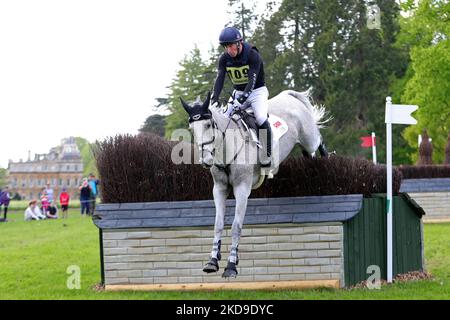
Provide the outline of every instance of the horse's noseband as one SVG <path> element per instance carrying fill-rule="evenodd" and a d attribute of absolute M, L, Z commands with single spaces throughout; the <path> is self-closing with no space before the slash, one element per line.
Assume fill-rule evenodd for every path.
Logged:
<path fill-rule="evenodd" d="M 203 156 L 204 146 L 211 144 L 213 144 L 215 141 L 215 135 L 213 130 L 213 136 L 212 139 L 206 142 L 204 142 L 200 144 L 202 154 Z M 217 128 L 217 125 L 212 118 L 210 120 L 212 129 L 214 130 L 215 129 Z M 211 152 L 214 157 L 215 151 L 215 147 Z"/>

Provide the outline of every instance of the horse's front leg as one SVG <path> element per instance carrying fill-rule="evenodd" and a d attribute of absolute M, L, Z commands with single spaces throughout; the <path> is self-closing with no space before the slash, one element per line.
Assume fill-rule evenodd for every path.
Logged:
<path fill-rule="evenodd" d="M 233 189 L 236 201 L 236 207 L 234 220 L 232 226 L 232 243 L 230 251 L 230 255 L 228 259 L 227 266 L 222 276 L 226 278 L 231 277 L 236 277 L 238 273 L 236 267 L 239 261 L 238 252 L 238 248 L 245 216 L 247 207 L 248 198 L 251 192 L 252 182 L 252 176 L 246 179 L 237 185 L 233 187 Z"/>
<path fill-rule="evenodd" d="M 226 206 L 226 201 L 228 194 L 228 186 L 227 181 L 222 181 L 224 177 L 220 177 L 219 173 L 219 177 L 214 176 L 214 184 L 213 193 L 216 211 L 214 231 L 214 239 L 213 246 L 208 263 L 204 266 L 203 271 L 207 273 L 217 272 L 219 269 L 219 265 L 218 263 L 221 259 L 221 238 L 224 227 L 224 222 Z"/>

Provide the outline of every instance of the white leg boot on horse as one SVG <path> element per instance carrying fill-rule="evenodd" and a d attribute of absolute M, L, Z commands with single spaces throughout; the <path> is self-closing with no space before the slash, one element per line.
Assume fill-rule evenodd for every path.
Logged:
<path fill-rule="evenodd" d="M 214 233 L 215 233 L 213 247 L 211 252 L 210 259 L 206 264 L 202 270 L 207 273 L 219 272 L 219 263 L 217 262 L 221 260 L 221 238 L 224 227 L 224 222 L 226 205 L 226 201 L 228 194 L 228 188 L 225 174 L 221 175 L 216 173 L 215 177 L 222 177 L 225 181 L 215 181 L 213 191 L 214 199 L 216 210 Z"/>
<path fill-rule="evenodd" d="M 238 185 L 233 188 L 234 195 L 236 200 L 236 204 L 235 215 L 232 226 L 232 243 L 229 257 L 227 262 L 227 266 L 223 272 L 222 277 L 227 278 L 232 277 L 236 277 L 238 273 L 236 266 L 237 266 L 239 261 L 238 252 L 238 248 L 242 230 L 244 220 L 247 207 L 248 198 L 251 192 L 251 180 L 249 181 L 243 181 Z"/>

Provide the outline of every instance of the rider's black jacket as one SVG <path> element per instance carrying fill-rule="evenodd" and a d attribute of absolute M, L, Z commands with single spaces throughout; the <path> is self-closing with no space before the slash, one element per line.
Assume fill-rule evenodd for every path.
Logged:
<path fill-rule="evenodd" d="M 242 50 L 234 59 L 226 52 L 219 58 L 218 73 L 214 86 L 213 95 L 213 101 L 218 101 L 219 97 L 224 85 L 225 75 L 227 74 L 232 82 L 235 90 L 242 91 L 244 92 L 239 101 L 241 103 L 245 102 L 245 101 L 253 90 L 265 86 L 263 61 L 256 48 L 247 43 L 243 43 Z"/>

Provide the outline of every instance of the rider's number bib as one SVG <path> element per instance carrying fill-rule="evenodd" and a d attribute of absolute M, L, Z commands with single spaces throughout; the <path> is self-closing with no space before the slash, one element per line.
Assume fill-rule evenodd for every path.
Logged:
<path fill-rule="evenodd" d="M 229 77 L 234 85 L 239 85 L 248 83 L 248 79 L 249 65 L 244 65 L 246 66 L 238 67 L 226 67 L 227 73 Z"/>

